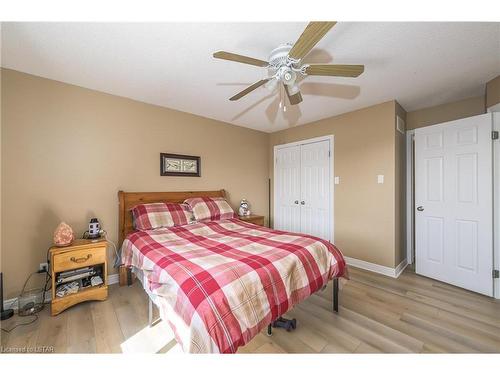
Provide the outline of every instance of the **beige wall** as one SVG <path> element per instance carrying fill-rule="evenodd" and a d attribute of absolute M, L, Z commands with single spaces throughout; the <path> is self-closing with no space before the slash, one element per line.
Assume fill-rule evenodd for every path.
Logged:
<path fill-rule="evenodd" d="M 486 84 L 486 108 L 488 108 L 497 104 L 500 103 L 500 75 L 490 81 Z"/>
<path fill-rule="evenodd" d="M 9 70 L 2 70 L 2 81 L 2 202 L 2 268 L 5 278 L 6 299 L 18 294 L 26 277 L 38 268 L 38 264 L 45 261 L 46 250 L 51 244 L 53 230 L 62 219 L 69 223 L 79 236 L 84 231 L 90 218 L 98 217 L 112 240 L 117 242 L 118 212 L 117 191 L 175 191 L 225 188 L 234 207 L 243 196 L 249 200 L 255 213 L 267 214 L 268 156 L 268 134 L 184 113 L 126 99 Z M 202 177 L 160 177 L 159 172 L 159 152 L 200 155 L 202 159 Z"/>
<path fill-rule="evenodd" d="M 396 105 L 394 100 L 353 112 L 277 132 L 270 134 L 269 155 L 270 178 L 274 178 L 273 146 L 325 135 L 334 135 L 334 161 L 335 175 L 340 177 L 341 183 L 335 186 L 335 226 L 335 243 L 347 256 L 390 267 L 395 267 L 395 214 L 396 210 L 395 189 L 396 180 L 395 169 L 395 113 Z M 385 174 L 385 184 L 377 184 L 377 174 Z"/>
<path fill-rule="evenodd" d="M 66 220 L 81 235 L 90 217 L 97 216 L 113 241 L 117 241 L 117 190 L 155 191 L 196 190 L 225 188 L 234 207 L 243 196 L 249 199 L 254 213 L 267 214 L 267 177 L 273 178 L 273 149 L 275 145 L 326 135 L 334 134 L 335 175 L 341 177 L 341 184 L 335 186 L 335 242 L 346 256 L 390 267 L 396 267 L 405 257 L 405 136 L 396 131 L 395 114 L 406 120 L 407 130 L 477 114 L 485 112 L 485 97 L 477 97 L 407 113 L 395 100 L 305 125 L 268 134 L 188 114 L 45 79 L 10 70 L 2 69 L 2 91 L 1 177 L 2 181 L 1 267 L 5 274 L 7 299 L 19 292 L 25 278 L 45 260 L 46 249 L 50 246 L 53 230 L 61 220 Z M 172 152 L 202 156 L 202 178 L 159 177 L 159 152 Z M 385 175 L 385 184 L 377 184 L 376 177 L 379 173 Z"/>
<path fill-rule="evenodd" d="M 479 96 L 458 101 L 418 110 L 407 113 L 407 129 L 413 129 L 436 124 L 485 113 L 485 96 Z"/>

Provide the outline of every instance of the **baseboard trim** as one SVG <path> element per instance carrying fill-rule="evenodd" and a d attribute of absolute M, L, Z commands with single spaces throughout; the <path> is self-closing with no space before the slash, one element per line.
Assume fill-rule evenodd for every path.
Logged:
<path fill-rule="evenodd" d="M 119 275 L 117 272 L 116 274 L 112 274 L 108 275 L 108 285 L 116 284 L 119 283 Z"/>
<path fill-rule="evenodd" d="M 408 265 L 407 259 L 404 259 L 395 269 L 395 278 L 398 278 L 400 275 Z"/>
<path fill-rule="evenodd" d="M 18 309 L 18 305 L 17 303 L 18 297 L 13 297 L 15 298 L 8 299 L 4 301 L 4 309 L 9 309 L 11 308 L 15 311 L 19 310 Z M 108 275 L 108 280 L 107 285 L 111 285 L 119 283 L 119 275 L 117 272 L 116 274 L 112 274 Z M 46 303 L 51 301 L 51 293 L 52 292 L 48 291 L 45 296 L 45 301 Z"/>
<path fill-rule="evenodd" d="M 405 259 L 395 268 L 384 266 L 350 257 L 344 257 L 347 264 L 355 267 L 370 271 L 377 273 L 394 278 L 398 278 L 401 273 L 403 272 L 407 265 L 407 260 Z"/>

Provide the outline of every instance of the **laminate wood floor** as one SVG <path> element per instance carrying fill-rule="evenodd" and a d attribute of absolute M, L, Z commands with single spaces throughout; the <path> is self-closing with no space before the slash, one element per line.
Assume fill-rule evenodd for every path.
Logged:
<path fill-rule="evenodd" d="M 286 315 L 298 319 L 298 328 L 291 333 L 276 328 L 270 338 L 263 331 L 244 347 L 240 348 L 239 353 L 453 353 L 500 352 L 500 301 L 416 275 L 413 271 L 408 269 L 396 280 L 350 266 L 351 279 L 343 284 L 340 294 L 340 313 L 332 313 L 332 286 L 312 296 L 294 308 Z M 48 305 L 39 315 L 39 319 L 33 324 L 19 327 L 10 333 L 2 332 L 1 343 L 3 351 L 22 351 L 26 348 L 53 348 L 55 352 L 78 353 L 113 353 L 126 352 L 171 353 L 181 351 L 166 323 L 160 322 L 152 327 L 148 327 L 148 309 L 147 296 L 137 281 L 132 287 L 111 286 L 108 300 L 101 302 L 87 302 L 73 307 L 55 317 L 50 317 Z M 2 327 L 7 329 L 19 322 L 32 320 L 16 316 L 2 323 Z"/>

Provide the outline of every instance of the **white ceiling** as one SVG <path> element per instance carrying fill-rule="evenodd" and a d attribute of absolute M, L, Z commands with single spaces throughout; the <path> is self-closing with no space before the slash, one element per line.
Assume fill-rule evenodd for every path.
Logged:
<path fill-rule="evenodd" d="M 263 77 L 264 68 L 213 59 L 211 54 L 220 49 L 266 60 L 271 50 L 281 43 L 296 41 L 307 23 L 275 23 L 2 23 L 2 66 L 40 76 L 207 117 L 246 127 L 270 132 L 336 115 L 396 98 L 407 111 L 483 94 L 485 82 L 500 74 L 500 23 L 363 23 L 339 22 L 305 59 L 315 63 L 365 64 L 365 72 L 359 78 L 307 77 L 301 84 L 303 102 L 284 113 L 279 111 L 277 97 L 262 87 L 236 102 L 230 102 L 228 98 Z"/>

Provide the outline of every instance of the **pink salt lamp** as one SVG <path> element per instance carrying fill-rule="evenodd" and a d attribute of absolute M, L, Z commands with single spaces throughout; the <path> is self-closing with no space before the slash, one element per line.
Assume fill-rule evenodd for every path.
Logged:
<path fill-rule="evenodd" d="M 58 246 L 67 246 L 71 245 L 75 238 L 74 233 L 72 229 L 69 225 L 64 222 L 61 222 L 57 227 L 54 233 L 53 240 L 55 245 Z"/>

